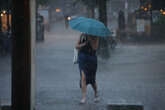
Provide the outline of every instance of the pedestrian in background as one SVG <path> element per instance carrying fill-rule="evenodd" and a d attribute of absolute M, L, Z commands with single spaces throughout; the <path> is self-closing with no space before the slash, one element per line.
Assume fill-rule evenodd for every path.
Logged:
<path fill-rule="evenodd" d="M 66 30 L 67 29 L 69 25 L 68 17 L 70 16 L 66 15 L 64 16 L 65 26 Z"/>

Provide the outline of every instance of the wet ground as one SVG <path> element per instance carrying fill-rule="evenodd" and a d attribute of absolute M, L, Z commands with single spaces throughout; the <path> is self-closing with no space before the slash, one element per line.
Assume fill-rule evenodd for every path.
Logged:
<path fill-rule="evenodd" d="M 88 88 L 87 103 L 83 105 L 80 105 L 79 102 L 81 98 L 81 92 L 79 86 L 79 74 L 78 65 L 74 65 L 72 62 L 73 54 L 73 48 L 80 33 L 70 30 L 72 29 L 66 29 L 61 25 L 57 24 L 53 32 L 46 34 L 45 42 L 41 43 L 37 43 L 36 47 L 36 69 L 37 73 L 36 86 L 36 104 L 38 110 L 105 110 L 108 104 L 126 103 L 131 104 L 131 103 L 140 105 L 144 105 L 144 110 L 164 110 L 165 108 L 165 68 L 165 45 L 162 44 L 158 45 L 127 45 L 119 44 L 114 52 L 113 50 L 110 60 L 103 60 L 99 59 L 98 69 L 97 74 L 97 79 L 99 91 L 100 101 L 99 103 L 94 103 L 93 98 L 93 92 L 91 87 L 89 85 Z M 10 72 L 9 65 L 10 61 L 8 57 L 2 58 L 1 56 L 0 61 L 1 68 L 0 69 L 0 97 L 4 102 L 10 100 Z"/>

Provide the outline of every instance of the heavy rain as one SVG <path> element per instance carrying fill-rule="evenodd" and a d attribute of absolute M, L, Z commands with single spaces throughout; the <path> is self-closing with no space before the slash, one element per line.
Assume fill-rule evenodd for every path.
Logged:
<path fill-rule="evenodd" d="M 165 35 L 164 31 L 165 27 L 165 2 L 162 0 L 23 0 L 19 3 L 14 0 L 1 0 L 0 3 L 0 110 L 10 110 L 22 109 L 25 107 L 29 110 L 104 110 L 165 110 L 165 68 Z M 94 52 L 94 57 L 90 57 L 81 59 L 81 54 L 83 46 L 79 48 L 78 40 L 82 38 L 79 36 L 86 36 L 87 40 L 86 46 L 89 42 L 90 49 L 93 49 L 92 40 L 90 43 L 90 37 L 96 37 L 92 39 L 99 41 Z M 87 85 L 88 74 L 93 73 L 94 58 L 96 58 L 97 67 L 95 67 L 96 71 L 94 78 L 97 85 L 97 91 L 93 86 Z M 88 26 L 93 21 L 95 24 Z M 85 85 L 83 81 L 83 75 L 85 80 Z M 89 20 L 85 22 L 81 19 Z M 93 100 L 98 98 L 97 102 Z M 87 26 L 85 27 L 77 27 L 79 26 Z M 78 51 L 78 55 L 74 51 Z M 74 61 L 78 58 L 78 62 Z M 89 62 L 85 62 L 88 58 Z M 88 65 L 87 69 L 84 65 Z"/>

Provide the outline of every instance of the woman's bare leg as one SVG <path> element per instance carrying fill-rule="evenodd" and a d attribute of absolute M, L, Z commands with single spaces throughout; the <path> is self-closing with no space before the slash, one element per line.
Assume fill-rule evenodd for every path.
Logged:
<path fill-rule="evenodd" d="M 81 79 L 82 89 L 81 87 L 82 91 L 82 98 L 81 102 L 84 103 L 86 99 L 86 87 L 87 89 L 86 82 L 85 75 L 83 71 L 81 73 Z"/>
<path fill-rule="evenodd" d="M 96 83 L 92 85 L 94 92 L 94 98 L 95 96 L 94 101 L 95 102 L 99 102 L 98 92 L 97 87 L 97 83 Z"/>
<path fill-rule="evenodd" d="M 97 83 L 93 84 L 92 83 L 92 87 L 94 91 L 94 96 L 97 97 L 98 95 L 97 87 Z"/>

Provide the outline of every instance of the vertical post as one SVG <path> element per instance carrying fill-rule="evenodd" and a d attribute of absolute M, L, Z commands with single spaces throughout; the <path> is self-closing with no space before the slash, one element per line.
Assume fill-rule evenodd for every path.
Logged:
<path fill-rule="evenodd" d="M 20 0 L 18 3 L 18 0 L 12 0 L 12 32 L 13 36 L 12 45 L 13 49 L 12 50 L 12 110 L 33 110 L 34 108 L 35 103 L 34 96 L 34 85 L 35 79 L 34 68 L 34 56 L 35 32 L 36 34 L 35 27 L 35 20 L 36 22 L 35 13 L 35 0 Z"/>
<path fill-rule="evenodd" d="M 108 48 L 108 44 L 109 46 L 108 41 L 108 37 L 106 38 L 100 38 L 99 41 L 99 52 L 98 52 L 101 57 L 106 59 L 110 57 L 110 52 Z M 98 1 L 99 5 L 98 3 L 99 7 L 99 20 L 104 23 L 105 26 L 107 26 L 107 0 L 100 0 Z"/>
<path fill-rule="evenodd" d="M 36 33 L 36 7 L 37 3 L 36 5 L 36 0 L 29 0 L 31 1 L 30 4 L 30 10 L 31 8 L 30 13 L 31 11 L 30 15 L 31 19 L 30 17 L 31 27 L 31 60 L 30 58 L 31 62 L 31 66 L 30 64 L 31 68 L 31 97 L 30 95 L 31 99 L 31 109 L 29 110 L 34 110 L 35 108 L 35 100 L 36 102 L 35 97 L 35 87 L 36 89 L 35 84 L 36 84 L 35 80 L 36 82 L 35 71 L 35 49 L 36 35 L 37 31 Z"/>
<path fill-rule="evenodd" d="M 128 0 L 126 0 L 125 3 L 125 22 L 127 28 L 128 22 Z"/>
<path fill-rule="evenodd" d="M 0 32 L 2 32 L 2 20 L 0 15 Z M 1 10 L 0 9 L 0 11 L 1 11 Z"/>
<path fill-rule="evenodd" d="M 107 25 L 107 0 L 99 0 L 99 20 L 105 24 L 106 27 Z"/>
<path fill-rule="evenodd" d="M 10 13 L 9 12 L 9 7 L 10 9 L 9 4 L 10 6 L 9 1 L 10 0 L 7 0 L 7 29 L 8 33 L 10 29 L 9 20 L 9 15 Z"/>

